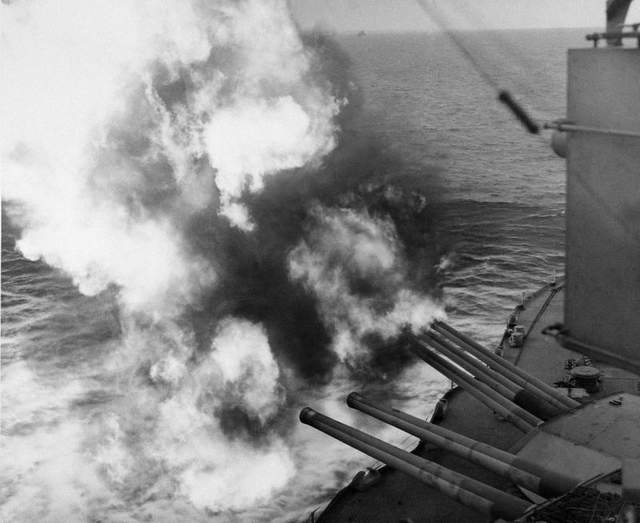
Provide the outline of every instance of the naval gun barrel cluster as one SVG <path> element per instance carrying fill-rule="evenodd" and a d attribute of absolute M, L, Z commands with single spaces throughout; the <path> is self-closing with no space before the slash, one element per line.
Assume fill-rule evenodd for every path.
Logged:
<path fill-rule="evenodd" d="M 450 342 L 436 332 L 432 331 L 425 336 L 439 352 L 461 367 L 466 368 L 475 375 L 477 379 L 488 385 L 497 392 L 512 402 L 544 420 L 549 419 L 565 411 L 567 407 L 559 407 L 557 403 L 551 403 L 537 393 L 516 383 L 501 373 L 494 370 L 467 352 L 459 350 Z"/>
<path fill-rule="evenodd" d="M 408 336 L 410 350 L 440 373 L 447 377 L 495 412 L 524 432 L 528 432 L 543 422 L 580 405 L 574 400 L 567 397 L 555 389 L 518 368 L 445 323 L 438 321 L 433 324 L 431 330 L 420 337 L 410 334 Z"/>
<path fill-rule="evenodd" d="M 395 409 L 386 408 L 371 401 L 357 393 L 351 393 L 347 399 L 347 404 L 352 408 L 356 409 L 413 435 L 424 441 L 481 466 L 497 474 L 510 480 L 514 483 L 546 497 L 558 496 L 574 488 L 580 483 L 580 479 L 546 469 L 535 463 L 510 453 L 451 431 L 435 424 L 430 423 Z"/>
<path fill-rule="evenodd" d="M 419 339 L 413 338 L 413 344 L 410 349 L 433 368 L 459 385 L 470 394 L 511 423 L 526 433 L 542 423 L 542 420 L 506 398 L 487 384 L 479 380 L 464 370 L 451 363 Z"/>
<path fill-rule="evenodd" d="M 377 460 L 409 475 L 467 506 L 493 518 L 516 519 L 526 512 L 532 505 L 528 502 L 483 483 L 398 448 L 352 427 L 341 423 L 310 408 L 305 408 L 300 413 L 301 422 L 309 425 L 337 439 Z"/>
<path fill-rule="evenodd" d="M 563 411 L 579 407 L 579 403 L 563 394 L 551 386 L 507 361 L 442 321 L 436 321 L 432 326 L 433 330 L 450 341 L 458 345 L 461 351 L 466 351 L 480 360 L 488 366 L 524 389 L 534 394 Z"/>
<path fill-rule="evenodd" d="M 546 420 L 579 406 L 577 402 L 511 364 L 443 322 L 435 322 L 429 332 L 420 337 L 410 334 L 408 338 L 410 350 L 430 365 L 526 434 Z M 532 507 L 524 500 L 399 448 L 308 408 L 300 412 L 301 421 L 355 448 L 377 460 L 409 475 L 467 506 L 494 518 L 518 519 Z M 461 435 L 397 410 L 381 406 L 353 392 L 346 401 L 349 406 L 417 437 L 421 440 L 478 465 L 524 488 L 548 498 L 561 495 L 575 488 L 582 480 L 569 474 L 553 471 L 516 455 Z"/>

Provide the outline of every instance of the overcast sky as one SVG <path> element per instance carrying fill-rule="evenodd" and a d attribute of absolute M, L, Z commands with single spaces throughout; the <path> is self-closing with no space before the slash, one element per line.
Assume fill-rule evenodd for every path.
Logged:
<path fill-rule="evenodd" d="M 428 0 L 446 20 L 450 28 L 461 29 L 568 27 L 605 27 L 605 0 Z M 326 30 L 342 32 L 347 31 L 412 31 L 433 30 L 435 26 L 418 6 L 416 0 L 290 0 L 294 15 L 304 29 L 318 26 Z M 628 21 L 640 21 L 640 0 L 636 0 L 631 8 Z"/>

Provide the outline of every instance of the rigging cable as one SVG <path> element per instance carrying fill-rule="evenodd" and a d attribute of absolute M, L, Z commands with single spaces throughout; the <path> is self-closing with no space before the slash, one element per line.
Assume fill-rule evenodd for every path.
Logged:
<path fill-rule="evenodd" d="M 445 20 L 441 17 L 436 8 L 430 5 L 427 0 L 416 0 L 418 4 L 425 13 L 450 39 L 486 84 L 498 93 L 497 99 L 503 103 L 531 134 L 539 134 L 540 130 L 540 125 L 530 117 L 524 109 L 512 96 L 508 90 L 502 88 L 480 64 L 462 41 L 447 26 Z"/>
<path fill-rule="evenodd" d="M 522 91 L 529 91 L 531 84 L 528 78 L 522 78 L 514 71 L 530 73 L 535 72 L 536 84 L 540 85 L 539 79 L 545 78 L 549 80 L 552 78 L 547 67 L 540 69 L 540 62 L 531 58 L 530 53 L 525 53 L 517 47 L 517 42 L 505 36 L 505 31 L 492 30 L 476 2 L 472 0 L 457 0 L 462 3 L 459 10 L 459 17 L 472 27 L 477 27 L 484 32 L 483 38 L 487 43 L 485 54 L 492 55 L 500 62 L 492 61 L 492 65 L 498 65 L 503 72 L 499 75 L 508 77 L 512 86 L 516 89 Z M 538 121 L 543 120 L 547 121 L 552 120 L 554 114 L 545 109 L 541 111 L 541 107 L 534 107 L 528 101 L 527 106 L 529 111 L 536 116 Z"/>
<path fill-rule="evenodd" d="M 479 62 L 467 48 L 447 26 L 447 23 L 434 6 L 429 5 L 427 0 L 416 0 L 418 5 L 425 13 L 449 38 L 473 68 L 488 86 L 497 91 L 501 90 L 498 84 L 485 69 L 481 66 Z"/>

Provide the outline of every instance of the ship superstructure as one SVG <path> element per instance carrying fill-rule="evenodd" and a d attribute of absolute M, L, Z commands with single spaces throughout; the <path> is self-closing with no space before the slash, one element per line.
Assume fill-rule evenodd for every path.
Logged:
<path fill-rule="evenodd" d="M 593 47 L 568 52 L 567 117 L 544 125 L 553 131 L 553 149 L 567 161 L 566 246 L 566 277 L 547 284 L 513 310 L 499 346 L 493 350 L 476 343 L 472 333 L 462 333 L 444 322 L 435 322 L 426 333 L 405 333 L 405 347 L 457 385 L 441 399 L 430 423 L 353 393 L 347 400 L 348 405 L 417 437 L 421 444 L 409 453 L 306 407 L 301 413 L 301 420 L 388 465 L 379 470 L 362 473 L 329 504 L 318 521 L 480 521 L 493 520 L 542 521 L 636 521 L 640 516 L 640 34 L 638 25 L 623 25 L 631 0 L 607 2 L 607 29 L 587 36 Z M 621 45 L 629 41 L 639 46 Z"/>

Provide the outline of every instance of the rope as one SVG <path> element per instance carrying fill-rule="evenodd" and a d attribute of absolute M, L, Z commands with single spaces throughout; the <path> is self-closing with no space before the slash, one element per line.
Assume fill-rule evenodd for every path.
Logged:
<path fill-rule="evenodd" d="M 500 86 L 482 66 L 460 39 L 447 27 L 447 23 L 434 6 L 430 5 L 427 0 L 416 0 L 419 6 L 425 13 L 450 39 L 485 83 L 495 91 L 501 91 Z"/>

